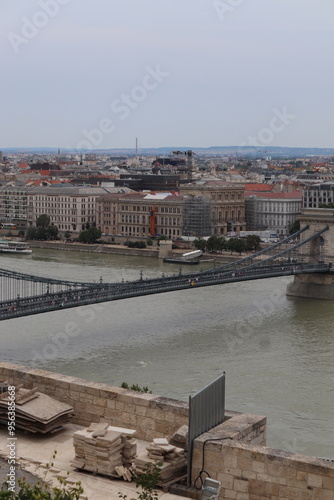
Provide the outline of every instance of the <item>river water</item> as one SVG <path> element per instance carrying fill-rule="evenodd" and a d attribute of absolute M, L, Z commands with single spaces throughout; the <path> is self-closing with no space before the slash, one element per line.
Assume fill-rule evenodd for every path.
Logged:
<path fill-rule="evenodd" d="M 272 447 L 315 456 L 334 458 L 333 440 L 334 430 L 334 334 L 334 303 L 329 301 L 289 298 L 285 296 L 286 285 L 292 278 L 285 277 L 248 282 L 228 284 L 135 298 L 24 317 L 0 322 L 1 346 L 1 359 L 7 361 L 119 386 L 123 381 L 149 387 L 153 393 L 186 401 L 189 397 L 226 371 L 226 409 L 267 416 L 267 444 Z M 180 272 L 178 267 L 153 258 L 66 251 L 34 249 L 32 255 L 22 256 L 0 255 L 0 267 L 45 276 L 86 281 L 115 281 L 139 279 L 141 271 L 144 278 Z M 203 269 L 213 266 L 207 263 L 202 265 Z M 195 271 L 192 267 L 181 272 Z"/>

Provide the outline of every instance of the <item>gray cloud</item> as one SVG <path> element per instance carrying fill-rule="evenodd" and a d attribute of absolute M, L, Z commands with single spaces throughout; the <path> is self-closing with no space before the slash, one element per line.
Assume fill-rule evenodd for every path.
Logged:
<path fill-rule="evenodd" d="M 27 0 L 2 0 L 0 8 L 1 28 L 2 93 L 5 97 L 2 107 L 1 147 L 22 146 L 63 146 L 77 143 L 82 129 L 93 129 L 102 117 L 108 116 L 111 101 L 130 90 L 142 80 L 146 67 L 158 65 L 171 76 L 132 113 L 126 123 L 104 139 L 102 147 L 133 147 L 134 137 L 139 137 L 142 146 L 185 145 L 195 146 L 236 145 L 266 126 L 274 108 L 282 109 L 285 105 L 296 117 L 293 124 L 273 139 L 272 145 L 332 147 L 332 126 L 328 117 L 333 114 L 333 59 L 334 33 L 332 29 L 334 6 L 332 0 L 256 0 L 248 1 L 221 0 L 232 7 L 222 20 L 214 7 L 214 0 L 170 0 L 164 3 L 152 0 Z"/>

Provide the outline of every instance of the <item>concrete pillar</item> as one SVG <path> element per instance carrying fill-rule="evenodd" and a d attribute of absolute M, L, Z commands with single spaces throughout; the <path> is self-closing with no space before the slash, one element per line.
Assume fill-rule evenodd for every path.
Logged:
<path fill-rule="evenodd" d="M 318 274 L 303 274 L 294 276 L 294 281 L 288 284 L 286 292 L 287 296 L 306 298 L 312 298 L 326 300 L 334 300 L 334 277 L 330 274 Z"/>
<path fill-rule="evenodd" d="M 160 241 L 159 252 L 159 258 L 163 258 L 161 259 L 168 257 L 172 250 L 172 241 L 170 240 L 162 240 Z"/>
<path fill-rule="evenodd" d="M 321 234 L 318 238 L 311 241 L 301 248 L 301 253 L 309 263 L 330 262 L 334 262 L 334 209 L 321 209 L 314 208 L 310 209 L 303 209 L 302 213 L 299 217 L 301 228 L 308 225 L 309 229 L 300 235 L 302 241 L 313 235 L 327 226 L 330 228 Z M 287 286 L 286 294 L 290 296 L 306 298 L 312 298 L 328 300 L 334 300 L 334 276 L 331 274 L 316 274 L 295 275 L 292 283 Z"/>

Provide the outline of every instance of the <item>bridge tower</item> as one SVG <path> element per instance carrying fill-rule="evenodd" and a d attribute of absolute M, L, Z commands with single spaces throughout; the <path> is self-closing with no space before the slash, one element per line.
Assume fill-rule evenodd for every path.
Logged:
<path fill-rule="evenodd" d="M 309 229 L 302 233 L 300 237 L 302 241 L 313 235 L 328 226 L 328 230 L 324 232 L 317 238 L 305 244 L 302 248 L 303 257 L 310 263 L 325 263 L 334 262 L 334 209 L 314 208 L 308 209 L 304 208 L 299 218 L 301 227 L 308 225 Z M 318 274 L 301 274 L 294 276 L 294 281 L 287 286 L 287 295 L 296 297 L 311 298 L 334 300 L 334 274 Z"/>

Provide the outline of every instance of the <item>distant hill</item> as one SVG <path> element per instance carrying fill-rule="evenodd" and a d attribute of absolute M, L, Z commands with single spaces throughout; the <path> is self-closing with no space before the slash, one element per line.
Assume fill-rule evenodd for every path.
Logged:
<path fill-rule="evenodd" d="M 176 147 L 140 148 L 138 152 L 141 155 L 167 155 L 176 150 L 182 151 L 191 150 L 196 154 L 204 156 L 213 156 L 220 155 L 248 157 L 255 157 L 260 158 L 268 155 L 273 158 L 319 156 L 334 156 L 334 148 L 313 148 L 291 147 L 265 147 L 261 148 L 253 146 L 214 146 L 206 148 L 188 147 L 174 146 Z M 35 148 L 18 148 L 2 148 L 3 153 L 26 154 L 57 154 L 58 148 L 45 147 Z M 135 154 L 135 148 L 116 148 L 114 149 L 98 149 L 82 151 L 84 153 L 115 155 L 124 155 L 131 156 Z M 78 151 L 69 149 L 61 149 L 61 154 L 65 154 L 78 153 Z"/>

